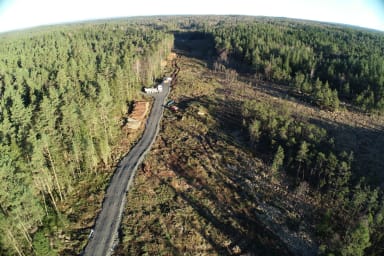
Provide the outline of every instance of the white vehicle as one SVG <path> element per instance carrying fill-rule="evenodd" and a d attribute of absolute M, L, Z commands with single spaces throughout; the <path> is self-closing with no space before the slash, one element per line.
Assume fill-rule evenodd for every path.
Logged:
<path fill-rule="evenodd" d="M 159 92 L 157 88 L 144 88 L 145 93 L 151 94 L 154 93 L 158 93 Z"/>
<path fill-rule="evenodd" d="M 94 229 L 91 229 L 90 233 L 88 237 L 88 239 L 91 239 L 93 237 L 94 233 Z"/>
<path fill-rule="evenodd" d="M 165 77 L 163 81 L 166 83 L 168 83 L 172 81 L 172 77 Z"/>

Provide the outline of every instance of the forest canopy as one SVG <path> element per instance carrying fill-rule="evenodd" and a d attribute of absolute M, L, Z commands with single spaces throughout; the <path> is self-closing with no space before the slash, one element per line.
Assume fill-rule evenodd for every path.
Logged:
<path fill-rule="evenodd" d="M 296 22 L 282 19 L 268 20 L 248 20 L 220 22 L 215 26 L 207 26 L 203 28 L 214 36 L 216 50 L 222 56 L 229 56 L 234 60 L 238 61 L 235 65 L 251 72 L 261 79 L 278 82 L 290 86 L 292 90 L 310 95 L 313 101 L 318 105 L 331 109 L 337 109 L 339 98 L 358 106 L 363 110 L 384 110 L 384 33 L 331 25 L 322 25 L 303 22 Z M 225 63 L 229 59 L 225 58 L 218 60 Z"/>
<path fill-rule="evenodd" d="M 98 175 L 101 167 L 112 167 L 112 150 L 122 135 L 121 118 L 138 95 L 143 85 L 150 85 L 163 74 L 162 64 L 174 46 L 174 34 L 186 32 L 212 39 L 213 56 L 205 56 L 212 72 L 222 69 L 236 81 L 238 72 L 249 75 L 257 80 L 286 86 L 288 92 L 300 96 L 320 108 L 335 111 L 344 102 L 363 111 L 384 112 L 384 33 L 336 25 L 277 19 L 230 16 L 198 17 L 171 16 L 103 21 L 48 27 L 0 35 L 0 182 L 0 250 L 2 255 L 57 255 L 63 248 L 49 240 L 58 232 L 59 222 L 70 219 L 61 208 L 66 199 L 78 189 L 80 183 Z M 262 151 L 272 152 L 270 171 L 276 176 L 288 177 L 296 187 L 305 184 L 321 195 L 319 200 L 326 211 L 317 222 L 318 235 L 325 245 L 324 253 L 336 253 L 340 255 L 362 255 L 365 251 L 377 256 L 382 252 L 384 213 L 383 188 L 375 188 L 354 173 L 356 167 L 353 152 L 336 148 L 333 137 L 323 128 L 309 122 L 299 120 L 286 111 L 254 99 L 242 102 L 237 117 L 242 120 L 238 124 L 249 140 L 248 149 L 256 154 Z"/>
<path fill-rule="evenodd" d="M 138 94 L 143 84 L 151 84 L 161 73 L 161 63 L 167 56 L 173 43 L 172 35 L 145 25 L 130 23 L 100 23 L 96 24 L 70 25 L 3 35 L 0 40 L 0 180 L 2 185 L 0 189 L 0 244 L 2 253 L 15 252 L 21 255 L 31 254 L 42 255 L 47 241 L 45 235 L 37 233 L 32 239 L 31 232 L 42 225 L 46 216 L 60 214 L 59 203 L 65 201 L 81 178 L 97 171 L 100 165 L 108 166 L 111 162 L 111 150 L 120 134 L 120 117 L 127 112 L 128 105 Z"/>

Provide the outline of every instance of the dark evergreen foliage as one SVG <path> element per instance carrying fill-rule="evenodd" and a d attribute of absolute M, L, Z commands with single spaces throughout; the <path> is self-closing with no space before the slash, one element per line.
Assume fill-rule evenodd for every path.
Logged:
<path fill-rule="evenodd" d="M 134 99 L 143 84 L 151 84 L 161 73 L 161 63 L 167 56 L 173 44 L 173 37 L 150 26 L 127 22 L 72 25 L 2 35 L 0 39 L 0 179 L 0 231 L 1 247 L 22 255 L 29 255 L 34 251 L 38 254 L 49 251 L 49 242 L 40 231 L 32 239 L 30 232 L 41 225 L 51 209 L 60 215 L 59 203 L 63 202 L 81 176 L 97 171 L 99 165 L 108 166 L 111 162 L 111 149 L 120 135 L 120 118 L 127 110 L 128 103 Z"/>
<path fill-rule="evenodd" d="M 365 31 L 361 29 L 357 29 L 284 20 L 265 20 L 261 19 L 229 20 L 207 29 L 207 33 L 213 33 L 217 51 L 220 56 L 229 56 L 251 70 L 258 78 L 279 82 L 293 87 L 296 92 L 309 94 L 315 103 L 330 109 L 338 108 L 338 97 L 355 104 L 364 110 L 384 110 L 384 34 L 379 32 Z M 219 59 L 219 61 L 227 62 L 227 59 Z M 322 83 L 319 88 L 318 83 Z"/>
<path fill-rule="evenodd" d="M 273 109 L 271 105 L 254 101 L 246 101 L 243 106 L 242 114 L 244 125 L 248 130 L 253 149 L 257 152 L 261 151 L 268 152 L 275 152 L 272 163 L 272 171 L 283 170 L 292 178 L 297 186 L 305 182 L 309 183 L 313 189 L 321 193 L 324 201 L 327 202 L 326 211 L 317 228 L 319 237 L 323 243 L 322 250 L 326 252 L 335 252 L 339 255 L 364 255 L 364 251 L 372 250 L 371 255 L 379 255 L 381 250 L 380 244 L 382 243 L 383 203 L 378 189 L 371 189 L 363 180 L 357 181 L 352 172 L 353 160 L 353 152 L 338 152 L 334 145 L 334 141 L 324 129 L 304 121 L 297 121 L 285 111 Z M 336 242 L 335 237 L 340 237 Z"/>

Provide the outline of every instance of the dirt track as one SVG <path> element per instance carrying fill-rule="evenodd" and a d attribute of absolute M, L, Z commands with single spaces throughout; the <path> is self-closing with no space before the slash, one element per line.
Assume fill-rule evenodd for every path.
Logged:
<path fill-rule="evenodd" d="M 169 93 L 170 89 L 169 84 L 164 84 L 163 92 L 154 95 L 154 102 L 149 116 L 147 120 L 145 130 L 142 137 L 126 156 L 120 161 L 114 174 L 112 177 L 102 205 L 102 209 L 97 218 L 93 233 L 89 241 L 82 254 L 92 256 L 102 256 L 111 255 L 114 247 L 118 239 L 118 230 L 125 205 L 126 198 L 126 194 L 133 179 L 138 166 L 142 161 L 145 155 L 149 150 L 154 141 L 159 129 L 159 125 L 163 112 L 163 104 Z"/>

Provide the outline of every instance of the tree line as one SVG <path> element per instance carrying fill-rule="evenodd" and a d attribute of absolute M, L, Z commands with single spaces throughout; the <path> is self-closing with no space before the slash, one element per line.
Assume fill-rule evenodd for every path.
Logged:
<path fill-rule="evenodd" d="M 200 26 L 207 32 L 213 34 L 215 46 L 219 56 L 218 62 L 228 65 L 230 56 L 238 68 L 254 73 L 255 77 L 269 81 L 274 81 L 288 86 L 295 92 L 307 94 L 314 103 L 332 110 L 338 108 L 339 98 L 354 104 L 365 111 L 384 111 L 384 34 L 379 32 L 333 25 L 318 24 L 290 21 L 283 19 L 238 19 L 234 18 L 211 25 Z M 322 86 L 318 86 L 321 81 Z"/>

